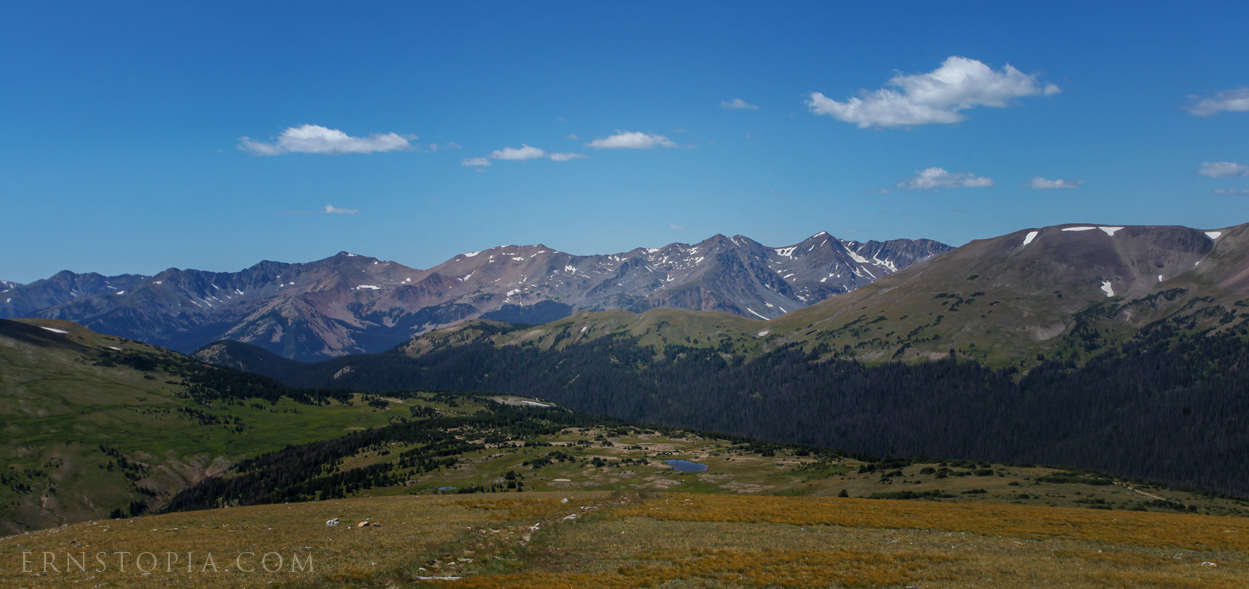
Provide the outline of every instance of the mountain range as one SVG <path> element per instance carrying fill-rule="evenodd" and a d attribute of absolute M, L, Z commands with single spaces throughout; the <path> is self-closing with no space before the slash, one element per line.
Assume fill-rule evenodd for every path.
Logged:
<path fill-rule="evenodd" d="M 271 376 L 292 386 L 337 387 L 372 390 L 474 390 L 543 397 L 589 413 L 886 455 L 931 455 L 1068 465 L 1246 495 L 1249 466 L 1239 457 L 1249 451 L 1249 437 L 1241 426 L 1249 411 L 1249 224 L 1210 230 L 1170 226 L 1144 227 L 1073 224 L 1029 229 L 974 242 L 856 289 L 765 322 L 721 312 L 664 309 L 585 311 L 542 325 L 525 326 L 480 319 L 428 332 L 384 354 L 347 356 L 310 364 L 295 363 L 241 342 L 218 342 L 195 353 L 202 360 Z"/>
<path fill-rule="evenodd" d="M 531 346 L 541 349 L 561 349 L 626 334 L 645 346 L 691 345 L 751 357 L 794 346 L 828 359 L 845 358 L 868 363 L 936 360 L 953 354 L 997 366 L 1031 367 L 1041 361 L 1037 356 L 1094 352 L 1099 345 L 1132 337 L 1151 322 L 1182 320 L 1187 329 L 1237 330 L 1249 317 L 1249 224 L 1213 230 L 1168 226 L 1114 226 L 1072 224 L 1023 230 L 969 244 L 856 289 L 766 321 L 714 312 L 677 312 L 659 309 L 636 313 L 623 308 L 600 312 L 581 311 L 559 320 L 518 330 L 497 324 L 470 322 L 431 331 L 399 347 L 414 357 L 450 346 L 484 343 L 494 346 Z"/>
<path fill-rule="evenodd" d="M 927 239 L 859 242 L 839 239 L 823 232 L 790 247 L 769 247 L 742 236 L 714 236 L 695 245 L 677 244 L 610 255 L 576 256 L 541 245 L 505 246 L 459 255 L 427 271 L 346 252 L 311 263 L 264 262 L 234 273 L 170 269 L 153 276 L 61 273 L 26 285 L 8 285 L 0 295 L 0 318 L 32 317 L 72 321 L 94 330 L 187 352 L 219 339 L 251 343 L 287 358 L 309 361 L 351 354 L 383 351 L 430 330 L 477 318 L 536 324 L 560 319 L 578 311 L 624 309 L 633 312 L 662 308 L 725 312 L 754 319 L 770 319 L 854 289 L 949 250 L 949 246 Z"/>

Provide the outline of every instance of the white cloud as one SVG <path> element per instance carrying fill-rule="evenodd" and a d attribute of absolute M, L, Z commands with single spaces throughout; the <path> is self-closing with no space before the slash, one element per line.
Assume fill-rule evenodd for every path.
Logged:
<path fill-rule="evenodd" d="M 580 137 L 578 136 L 574 133 L 575 134 L 569 134 L 565 135 L 565 138 L 572 140 L 580 140 Z"/>
<path fill-rule="evenodd" d="M 1249 176 L 1249 166 L 1239 164 L 1230 162 L 1204 162 L 1197 167 L 1197 173 L 1213 178 L 1222 178 L 1244 176 Z"/>
<path fill-rule="evenodd" d="M 1249 189 L 1214 189 L 1213 193 L 1217 195 L 1232 195 L 1249 196 Z"/>
<path fill-rule="evenodd" d="M 638 132 L 628 132 L 618 131 L 617 134 L 604 138 L 596 139 L 585 145 L 597 149 L 612 149 L 621 148 L 642 149 L 660 146 L 665 147 L 678 147 L 675 143 L 661 135 Z"/>
<path fill-rule="evenodd" d="M 521 148 L 514 148 L 506 147 L 502 149 L 493 151 L 489 156 L 464 159 L 461 163 L 465 166 L 489 166 L 492 160 L 499 160 L 522 161 L 541 158 L 548 158 L 553 161 L 561 162 L 576 159 L 583 159 L 589 156 L 576 153 L 548 153 L 539 148 L 523 144 Z"/>
<path fill-rule="evenodd" d="M 488 157 L 492 159 L 501 160 L 509 160 L 520 161 L 544 157 L 547 155 L 545 151 L 541 149 L 522 144 L 522 148 L 517 149 L 508 147 L 498 150 L 493 151 Z"/>
<path fill-rule="evenodd" d="M 1083 183 L 1083 180 L 1075 179 L 1065 180 L 1063 179 L 1049 180 L 1042 177 L 1034 177 L 1030 182 L 1022 184 L 1023 187 L 1034 189 L 1071 189 L 1080 187 Z"/>
<path fill-rule="evenodd" d="M 678 230 L 685 229 L 685 226 L 680 225 L 670 224 L 669 227 L 672 230 Z"/>
<path fill-rule="evenodd" d="M 898 183 L 898 187 L 907 190 L 925 190 L 943 188 L 970 187 L 987 187 L 995 185 L 991 178 L 977 176 L 970 173 L 951 173 L 941 168 L 933 167 L 917 172 L 918 175 L 903 182 Z"/>
<path fill-rule="evenodd" d="M 872 92 L 862 91 L 862 97 L 852 97 L 844 102 L 835 101 L 818 92 L 812 93 L 806 103 L 813 113 L 830 115 L 839 120 L 856 123 L 860 128 L 875 127 L 883 128 L 938 123 L 945 124 L 959 122 L 968 118 L 959 111 L 981 106 L 1002 108 L 1009 105 L 1012 99 L 1037 95 L 1053 95 L 1061 91 L 1055 84 L 1039 84 L 1036 74 L 1024 74 L 1008 64 L 998 73 L 980 61 L 952 55 L 932 73 L 894 76 L 887 84 L 898 89 L 883 88 Z"/>
<path fill-rule="evenodd" d="M 883 188 L 876 190 L 871 190 L 863 191 L 867 194 L 886 195 L 890 194 L 889 190 L 885 188 Z"/>
<path fill-rule="evenodd" d="M 731 101 L 722 101 L 720 104 L 721 107 L 727 110 L 745 109 L 758 110 L 758 106 L 747 103 L 740 98 L 736 98 Z"/>
<path fill-rule="evenodd" d="M 277 212 L 276 214 L 283 215 L 300 215 L 309 214 L 313 215 L 320 214 L 342 214 L 355 215 L 358 213 L 358 209 L 350 209 L 335 207 L 333 205 L 327 204 L 323 209 L 311 211 L 293 211 L 293 210 Z"/>
<path fill-rule="evenodd" d="M 312 153 L 329 154 L 367 153 L 414 149 L 408 140 L 415 140 L 417 136 L 401 136 L 395 133 L 374 134 L 364 138 L 352 137 L 341 131 L 316 125 L 305 124 L 299 127 L 286 128 L 272 143 L 256 141 L 244 136 L 240 137 L 238 148 L 259 155 L 278 155 L 286 153 Z"/>
<path fill-rule="evenodd" d="M 1249 88 L 1242 88 L 1217 92 L 1213 97 L 1204 98 L 1194 95 L 1188 95 L 1191 105 L 1183 107 L 1193 115 L 1205 117 L 1212 116 L 1222 111 L 1241 112 L 1249 111 Z"/>

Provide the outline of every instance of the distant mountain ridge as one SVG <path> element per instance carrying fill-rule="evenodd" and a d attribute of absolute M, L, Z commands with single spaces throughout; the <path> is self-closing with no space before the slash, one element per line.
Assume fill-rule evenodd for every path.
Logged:
<path fill-rule="evenodd" d="M 534 327 L 478 319 L 429 332 L 385 354 L 348 356 L 302 365 L 237 342 L 218 342 L 194 354 L 205 361 L 264 374 L 295 386 L 387 390 L 474 390 L 544 398 L 588 413 L 897 456 L 936 455 L 1079 466 L 1249 496 L 1249 436 L 1243 426 L 1249 404 L 1249 224 L 1206 230 L 1172 226 L 1067 225 L 1027 229 L 974 242 L 851 291 L 765 322 L 724 313 L 667 309 L 587 311 Z"/>
<path fill-rule="evenodd" d="M 914 265 L 843 295 L 830 298 L 765 322 L 718 315 L 692 313 L 582 313 L 530 329 L 501 333 L 492 327 L 469 337 L 471 323 L 433 331 L 401 347 L 415 355 L 480 339 L 499 346 L 518 345 L 563 348 L 622 333 L 638 337 L 641 345 L 697 344 L 754 357 L 785 346 L 796 346 L 832 358 L 850 358 L 869 363 L 933 360 L 951 356 L 975 358 L 992 365 L 1025 367 L 1039 363 L 1038 355 L 1087 355 L 1106 343 L 1131 337 L 1148 324 L 1162 320 L 1183 321 L 1184 329 L 1249 329 L 1249 224 L 1210 230 L 1173 226 L 1122 226 L 1069 224 L 1018 231 L 972 242 L 925 263 Z"/>
<path fill-rule="evenodd" d="M 727 312 L 755 319 L 770 319 L 859 287 L 953 248 L 929 239 L 851 242 L 821 232 L 798 244 L 779 248 L 765 246 L 746 237 L 717 235 L 694 245 L 675 243 L 659 248 L 639 248 L 621 254 L 576 256 L 541 245 L 503 246 L 459 255 L 425 271 L 346 252 L 311 263 L 262 262 L 239 272 L 225 273 L 171 268 L 155 276 L 58 273 L 51 278 L 9 288 L 0 301 L 0 318 L 35 317 L 73 321 L 95 330 L 187 352 L 222 338 L 251 343 L 288 358 L 310 360 L 384 350 L 433 329 L 480 317 L 527 322 L 550 321 L 580 310 L 626 309 L 637 312 L 658 308 Z"/>

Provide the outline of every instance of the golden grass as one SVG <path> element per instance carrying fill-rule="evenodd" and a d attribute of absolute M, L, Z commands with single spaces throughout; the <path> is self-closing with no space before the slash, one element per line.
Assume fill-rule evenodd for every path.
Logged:
<path fill-rule="evenodd" d="M 479 588 L 506 587 L 520 589 L 569 588 L 596 587 L 607 589 L 629 589 L 655 586 L 676 581 L 687 580 L 712 586 L 781 587 L 789 589 L 814 589 L 832 586 L 853 587 L 868 587 L 897 584 L 917 579 L 928 562 L 949 559 L 941 556 L 895 555 L 836 549 L 827 551 L 774 551 L 754 552 L 723 550 L 695 553 L 672 564 L 649 566 L 643 563 L 609 572 L 571 574 L 567 573 L 535 573 L 488 575 L 464 579 L 454 583 L 454 587 Z"/>
<path fill-rule="evenodd" d="M 1038 539 L 1069 539 L 1148 547 L 1173 547 L 1194 550 L 1229 550 L 1244 554 L 1249 553 L 1249 520 L 1242 518 L 1181 514 L 1111 511 L 1002 504 L 969 504 L 836 498 L 799 497 L 795 498 L 692 494 L 674 494 L 664 499 L 617 509 L 613 514 L 619 518 L 639 517 L 696 522 L 762 522 L 798 525 L 832 525 L 853 527 L 921 529 Z"/>
<path fill-rule="evenodd" d="M 206 587 L 283 587 L 310 588 L 421 586 L 472 588 L 717 588 L 926 587 L 1217 588 L 1249 587 L 1249 552 L 1241 539 L 1249 530 L 1246 519 L 1234 518 L 1005 505 L 964 505 L 924 502 L 681 494 L 648 496 L 577 492 L 496 495 L 384 497 L 216 510 L 82 524 L 0 539 L 0 587 Z M 136 570 L 35 575 L 21 573 L 20 551 L 82 552 L 86 551 L 175 552 L 217 555 L 218 572 L 161 569 L 145 576 Z M 312 552 L 316 572 L 247 573 L 236 570 L 235 553 L 272 551 L 284 554 Z M 365 520 L 380 522 L 382 527 L 345 528 Z M 329 517 L 340 517 L 340 527 L 324 526 Z M 454 582 L 419 578 L 461 576 Z"/>

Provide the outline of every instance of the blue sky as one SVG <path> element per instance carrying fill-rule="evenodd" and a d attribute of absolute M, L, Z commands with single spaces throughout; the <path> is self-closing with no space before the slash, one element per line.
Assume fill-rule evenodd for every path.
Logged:
<path fill-rule="evenodd" d="M 780 247 L 825 230 L 845 239 L 934 238 L 953 245 L 1036 226 L 1073 222 L 1220 227 L 1249 221 L 1249 60 L 1246 4 L 1236 3 L 874 3 L 492 3 L 442 7 L 429 3 L 255 3 L 14 2 L 0 5 L 0 279 L 29 282 L 63 270 L 153 274 L 171 266 L 233 272 L 262 260 L 312 261 L 346 250 L 426 269 L 458 253 L 500 245 L 540 243 L 576 254 L 610 253 L 735 233 Z"/>

